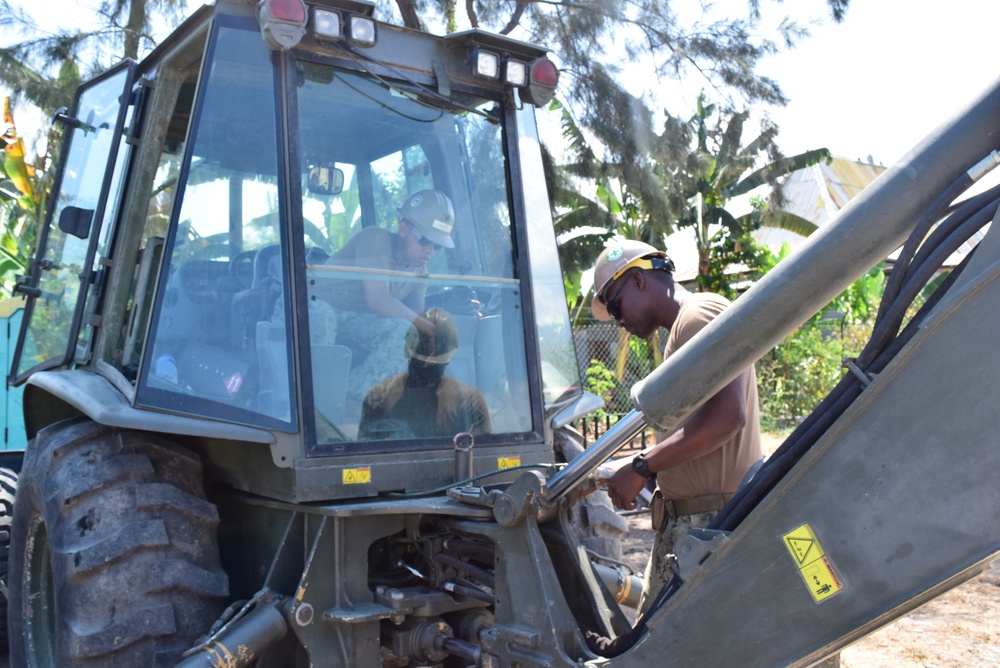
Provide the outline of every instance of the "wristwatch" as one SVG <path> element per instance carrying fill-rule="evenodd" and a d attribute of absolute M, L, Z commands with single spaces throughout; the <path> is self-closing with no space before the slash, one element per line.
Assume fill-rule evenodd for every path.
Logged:
<path fill-rule="evenodd" d="M 640 453 L 635 456 L 631 463 L 632 469 L 641 476 L 647 479 L 651 478 L 656 474 L 650 470 L 650 469 L 644 453 Z"/>

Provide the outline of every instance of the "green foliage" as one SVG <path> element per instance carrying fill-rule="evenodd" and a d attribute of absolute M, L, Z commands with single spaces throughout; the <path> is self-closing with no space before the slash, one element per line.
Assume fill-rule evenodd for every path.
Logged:
<path fill-rule="evenodd" d="M 27 265 L 35 242 L 35 225 L 26 223 L 32 222 L 22 210 L 8 202 L 2 202 L 0 206 L 0 288 L 7 297 L 10 293 L 18 276 L 25 274 Z"/>
<path fill-rule="evenodd" d="M 697 282 L 703 290 L 720 294 L 732 300 L 737 298 L 748 282 L 756 281 L 775 265 L 777 261 L 766 245 L 758 244 L 753 235 L 760 227 L 759 217 L 755 216 L 747 216 L 728 225 L 721 226 L 709 240 L 705 261 L 697 277 Z"/>
<path fill-rule="evenodd" d="M 756 280 L 773 264 L 768 251 L 755 243 L 753 233 L 762 226 L 780 218 L 771 216 L 760 198 L 751 200 L 754 208 L 751 214 L 736 217 L 726 208 L 731 198 L 746 194 L 763 185 L 770 185 L 780 193 L 778 181 L 781 177 L 830 157 L 828 149 L 816 149 L 789 158 L 782 155 L 776 144 L 777 127 L 765 123 L 759 135 L 745 146 L 741 143 L 748 112 L 730 113 L 720 111 L 702 95 L 698 101 L 696 112 L 689 124 L 692 135 L 698 139 L 688 158 L 686 169 L 673 175 L 674 189 L 684 194 L 686 204 L 676 223 L 677 228 L 690 228 L 694 232 L 699 260 L 699 283 L 702 288 L 734 298 L 738 291 L 732 284 Z M 791 222 L 801 231 L 809 228 L 799 219 Z"/>
<path fill-rule="evenodd" d="M 781 431 L 794 425 L 797 419 L 808 414 L 839 380 L 843 351 L 843 342 L 834 338 L 825 338 L 815 317 L 759 360 L 756 366 L 761 416 L 761 427 L 766 431 Z"/>
<path fill-rule="evenodd" d="M 54 164 L 54 156 L 46 155 L 40 157 L 32 165 L 24 154 L 24 143 L 20 138 L 15 127 L 12 106 L 9 99 L 4 100 L 4 117 L 6 124 L 5 147 L 0 153 L 3 158 L 0 162 L 0 289 L 9 296 L 18 276 L 26 274 L 28 265 L 37 241 L 37 234 L 43 220 L 51 184 L 52 174 L 46 169 L 47 165 Z"/>
<path fill-rule="evenodd" d="M 629 349 L 636 362 L 644 365 L 650 363 L 653 359 L 653 354 L 650 341 L 633 336 L 630 336 L 628 340 Z"/>
<path fill-rule="evenodd" d="M 611 406 L 613 399 L 613 395 L 618 386 L 613 373 L 604 362 L 596 359 L 592 359 L 585 373 L 585 389 L 590 392 L 602 398 L 605 402 L 606 406 Z"/>

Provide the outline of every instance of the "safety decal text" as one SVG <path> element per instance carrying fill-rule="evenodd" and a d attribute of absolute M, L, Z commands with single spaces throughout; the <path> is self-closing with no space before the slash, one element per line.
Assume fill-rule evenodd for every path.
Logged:
<path fill-rule="evenodd" d="M 801 575 L 816 603 L 821 602 L 843 590 L 845 585 L 840 575 L 823 549 L 809 523 L 805 523 L 784 535 L 783 539 Z"/>

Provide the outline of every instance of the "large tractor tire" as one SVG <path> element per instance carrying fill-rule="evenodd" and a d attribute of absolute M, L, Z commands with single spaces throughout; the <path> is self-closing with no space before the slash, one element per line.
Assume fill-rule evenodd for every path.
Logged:
<path fill-rule="evenodd" d="M 0 651 L 6 651 L 8 647 L 7 616 L 7 592 L 6 588 L 8 569 L 8 564 L 13 507 L 17 485 L 17 474 L 10 469 L 0 468 L 0 580 L 3 584 L 2 592 L 0 592 Z"/>
<path fill-rule="evenodd" d="M 220 564 L 216 535 L 219 518 L 216 508 L 203 496 L 201 463 L 195 454 L 161 437 L 149 433 L 108 428 L 79 417 L 47 427 L 28 446 L 18 485 L 12 528 L 9 587 L 11 665 L 44 668 L 174 666 L 184 651 L 211 628 L 228 594 L 228 580 Z"/>
<path fill-rule="evenodd" d="M 571 521 L 578 539 L 582 546 L 600 555 L 619 562 L 623 560 L 622 541 L 628 530 L 627 520 L 617 513 L 606 491 L 600 490 L 585 496 L 578 500 L 570 509 Z M 582 434 L 570 427 L 563 427 L 555 431 L 556 450 L 561 453 L 567 463 L 581 454 L 584 449 L 584 440 Z"/>

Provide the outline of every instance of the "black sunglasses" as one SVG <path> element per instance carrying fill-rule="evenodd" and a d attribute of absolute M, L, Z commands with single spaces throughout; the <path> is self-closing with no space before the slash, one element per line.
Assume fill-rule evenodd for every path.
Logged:
<path fill-rule="evenodd" d="M 629 281 L 632 271 L 627 271 L 621 278 L 619 285 L 612 295 L 606 298 L 602 298 L 608 312 L 616 322 L 621 319 L 620 300 L 619 302 L 620 295 L 626 285 Z"/>
<path fill-rule="evenodd" d="M 416 240 L 423 246 L 433 246 L 435 251 L 440 250 L 443 246 L 435 242 L 423 235 L 415 225 L 409 221 L 404 219 L 405 222 L 409 225 L 410 229 L 414 232 Z"/>
<path fill-rule="evenodd" d="M 442 245 L 435 242 L 424 236 L 418 232 L 418 242 L 423 246 L 433 246 L 435 251 L 443 249 Z"/>

